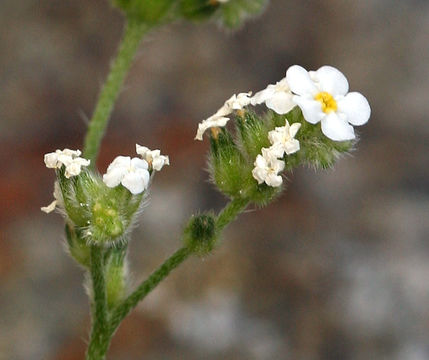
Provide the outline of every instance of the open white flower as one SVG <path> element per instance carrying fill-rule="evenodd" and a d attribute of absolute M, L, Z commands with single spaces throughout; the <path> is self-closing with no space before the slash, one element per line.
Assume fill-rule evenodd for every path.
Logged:
<path fill-rule="evenodd" d="M 242 110 L 246 106 L 250 104 L 251 98 L 250 99 L 251 92 L 246 93 L 240 93 L 236 95 L 231 96 L 224 104 L 215 114 L 204 120 L 199 124 L 195 140 L 203 140 L 202 136 L 207 129 L 214 127 L 224 127 L 230 119 L 226 116 L 230 114 L 236 110 Z"/>
<path fill-rule="evenodd" d="M 293 95 L 291 91 L 285 77 L 274 85 L 272 84 L 268 85 L 267 88 L 256 93 L 251 99 L 251 105 L 257 105 L 265 103 L 267 107 L 273 110 L 279 114 L 285 114 L 292 110 L 296 105 L 293 100 Z"/>
<path fill-rule="evenodd" d="M 342 141 L 351 140 L 355 138 L 354 130 L 352 125 L 356 126 L 365 124 L 369 119 L 371 110 L 367 100 L 363 95 L 357 92 L 352 92 L 348 93 L 349 87 L 348 82 L 344 75 L 334 67 L 328 66 L 324 66 L 315 71 L 308 72 L 300 66 L 294 65 L 287 70 L 286 79 L 292 92 L 296 94 L 293 99 L 300 108 L 306 121 L 313 124 L 320 122 L 322 131 L 327 137 L 335 141 Z"/>
<path fill-rule="evenodd" d="M 121 184 L 129 190 L 134 195 L 141 193 L 148 188 L 150 177 L 148 169 L 148 164 L 145 160 L 138 158 L 132 158 L 124 156 L 117 156 L 107 168 L 107 173 L 103 175 L 103 181 L 108 187 L 112 188 Z"/>
<path fill-rule="evenodd" d="M 299 141 L 294 138 L 301 126 L 301 123 L 294 123 L 290 126 L 287 120 L 285 126 L 281 127 L 277 127 L 273 130 L 268 133 L 268 137 L 272 145 L 270 148 L 272 153 L 278 158 L 282 158 L 285 152 L 288 155 L 292 154 L 296 152 L 300 149 Z"/>
<path fill-rule="evenodd" d="M 136 144 L 136 153 L 142 157 L 148 164 L 152 169 L 156 171 L 160 171 L 164 165 L 170 165 L 168 156 L 161 155 L 159 149 L 153 150 L 151 150 L 147 147 Z"/>
<path fill-rule="evenodd" d="M 65 168 L 65 174 L 66 178 L 79 175 L 81 171 L 81 166 L 88 166 L 91 161 L 80 157 L 81 153 L 79 150 L 63 149 L 65 150 L 57 150 L 52 153 L 45 154 L 44 159 L 47 168 L 55 168 L 60 169 L 64 164 Z"/>
<path fill-rule="evenodd" d="M 254 163 L 255 167 L 252 172 L 253 177 L 258 181 L 258 184 L 262 184 L 264 182 L 268 185 L 273 187 L 277 187 L 281 185 L 283 181 L 281 176 L 277 174 L 284 169 L 285 165 L 284 161 L 277 159 L 276 155 L 269 149 L 265 148 L 262 148 L 262 155 L 258 155 Z"/>

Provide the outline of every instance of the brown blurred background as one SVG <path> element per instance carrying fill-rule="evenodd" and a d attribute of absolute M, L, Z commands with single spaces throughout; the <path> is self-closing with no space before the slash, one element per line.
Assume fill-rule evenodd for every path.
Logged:
<path fill-rule="evenodd" d="M 278 359 L 405 360 L 429 360 L 429 122 L 429 3 L 425 1 L 367 0 L 363 1 L 273 0 L 265 13 L 234 34 L 225 33 L 213 25 L 174 24 L 151 34 L 144 42 L 115 111 L 102 147 L 99 167 L 101 172 L 116 155 L 133 155 L 135 143 L 161 148 L 171 158 L 171 166 L 159 173 L 152 187 L 151 198 L 130 246 L 130 262 L 134 281 L 141 279 L 179 246 L 179 232 L 189 215 L 199 210 L 221 208 L 226 200 L 209 185 L 205 168 L 207 142 L 192 141 L 198 122 L 212 113 L 233 93 L 261 89 L 283 77 L 288 66 L 298 63 L 311 70 L 328 63 L 345 72 L 352 90 L 365 93 L 373 109 L 369 124 L 358 129 L 361 139 L 353 156 L 341 160 L 333 171 L 317 172 L 301 168 L 291 175 L 288 192 L 268 208 L 243 214 L 225 233 L 223 245 L 207 260 L 192 259 L 172 274 L 122 325 L 110 350 L 109 360 L 207 359 L 266 360 Z M 43 164 L 43 154 L 64 147 L 81 148 L 87 121 L 122 32 L 123 18 L 103 0 L 0 0 L 0 195 L 0 360 L 82 360 L 89 324 L 87 299 L 82 285 L 83 273 L 63 251 L 62 219 L 56 214 L 45 215 L 38 209 L 51 201 L 54 176 Z"/>

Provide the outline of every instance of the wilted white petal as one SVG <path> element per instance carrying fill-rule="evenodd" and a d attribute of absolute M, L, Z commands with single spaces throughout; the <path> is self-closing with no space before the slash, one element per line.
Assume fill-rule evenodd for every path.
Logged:
<path fill-rule="evenodd" d="M 357 92 L 351 92 L 346 95 L 341 101 L 338 101 L 338 112 L 345 114 L 347 118 L 347 121 L 353 125 L 357 126 L 365 124 L 369 119 L 371 111 L 369 104 L 366 98 L 361 94 Z"/>
<path fill-rule="evenodd" d="M 54 153 L 49 153 L 44 155 L 44 161 L 47 168 L 56 168 L 58 167 L 58 154 Z M 60 167 L 61 165 L 61 164 L 59 165 Z"/>
<path fill-rule="evenodd" d="M 154 150 L 150 150 L 149 148 L 136 144 L 136 150 L 137 154 L 141 155 L 143 159 L 147 161 L 150 167 L 151 166 L 153 170 L 158 171 L 160 171 L 164 165 L 169 165 L 169 157 L 160 154 L 160 150 L 158 149 Z"/>
<path fill-rule="evenodd" d="M 52 201 L 49 205 L 45 207 L 41 207 L 41 211 L 46 212 L 44 213 L 49 213 L 53 211 L 54 211 L 54 208 L 55 210 L 57 204 L 57 200 L 53 200 L 55 201 Z"/>
<path fill-rule="evenodd" d="M 321 122 L 321 129 L 324 135 L 332 140 L 337 141 L 344 141 L 351 140 L 355 138 L 353 127 L 349 125 L 347 121 L 343 119 L 334 112 L 332 112 L 325 117 Z"/>
<path fill-rule="evenodd" d="M 334 96 L 339 95 L 345 95 L 348 91 L 349 87 L 348 82 L 345 76 L 337 69 L 331 66 L 323 66 L 315 72 L 315 76 L 319 84 L 320 91 L 324 91 L 329 93 Z"/>
<path fill-rule="evenodd" d="M 225 117 L 214 117 L 212 116 L 199 124 L 198 127 L 197 133 L 194 139 L 202 141 L 203 139 L 202 137 L 205 131 L 210 128 L 215 127 L 222 127 L 226 125 L 229 120 L 229 118 Z"/>
<path fill-rule="evenodd" d="M 277 174 L 283 170 L 285 165 L 284 161 L 277 159 L 272 149 L 262 148 L 262 155 L 258 155 L 254 163 L 255 168 L 252 171 L 252 175 L 258 182 L 260 184 L 264 182 L 270 186 L 276 187 L 281 185 L 282 181 L 282 177 Z"/>

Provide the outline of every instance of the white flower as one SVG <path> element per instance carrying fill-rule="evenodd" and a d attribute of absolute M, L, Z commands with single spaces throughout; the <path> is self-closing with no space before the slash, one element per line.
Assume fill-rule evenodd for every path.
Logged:
<path fill-rule="evenodd" d="M 306 121 L 313 124 L 320 122 L 322 131 L 327 137 L 335 141 L 342 141 L 351 140 L 355 138 L 354 130 L 352 124 L 356 126 L 365 124 L 369 119 L 371 110 L 367 100 L 364 96 L 357 92 L 348 93 L 349 86 L 346 78 L 340 71 L 333 67 L 329 66 L 324 66 L 315 71 L 308 72 L 300 66 L 294 65 L 287 70 L 286 78 L 290 88 L 295 95 L 293 99 L 300 108 Z"/>
<path fill-rule="evenodd" d="M 210 128 L 215 127 L 222 127 L 226 125 L 229 120 L 226 116 L 230 114 L 235 110 L 241 110 L 246 106 L 250 104 L 251 98 L 250 99 L 251 92 L 246 93 L 240 93 L 236 95 L 231 96 L 224 104 L 216 113 L 200 123 L 198 127 L 197 133 L 194 139 L 202 141 L 202 137 L 205 131 Z"/>
<path fill-rule="evenodd" d="M 279 114 L 286 114 L 297 105 L 293 102 L 293 95 L 291 91 L 285 78 L 284 78 L 278 82 L 274 85 L 272 84 L 268 85 L 266 89 L 258 92 L 251 98 L 251 105 L 258 105 L 262 103 L 265 103 L 267 107 L 273 110 Z"/>
<path fill-rule="evenodd" d="M 65 150 L 57 150 L 52 153 L 45 154 L 44 159 L 47 168 L 55 168 L 60 169 L 64 164 L 65 168 L 65 174 L 66 178 L 79 175 L 81 171 L 81 166 L 88 166 L 91 161 L 80 157 L 81 153 L 79 150 L 63 149 Z"/>
<path fill-rule="evenodd" d="M 147 161 L 149 167 L 153 167 L 151 168 L 156 171 L 160 171 L 164 165 L 170 165 L 169 161 L 169 157 L 160 154 L 160 150 L 156 149 L 157 150 L 151 150 L 148 148 L 144 146 L 140 146 L 139 144 L 136 144 L 136 153 L 140 155 L 143 159 Z"/>
<path fill-rule="evenodd" d="M 277 159 L 276 155 L 269 150 L 271 149 L 262 148 L 262 155 L 258 155 L 254 163 L 255 167 L 252 172 L 253 177 L 258 181 L 258 185 L 264 182 L 268 185 L 274 187 L 279 187 L 282 183 L 282 177 L 277 174 L 284 169 L 285 165 L 284 161 Z"/>
<path fill-rule="evenodd" d="M 107 186 L 112 188 L 117 186 L 121 183 L 125 187 L 134 195 L 141 193 L 148 188 L 150 176 L 148 170 L 148 164 L 145 160 L 137 158 L 133 158 L 122 156 L 117 156 L 107 169 L 107 173 L 103 175 L 103 181 Z"/>
<path fill-rule="evenodd" d="M 300 149 L 299 141 L 294 138 L 301 126 L 301 123 L 294 123 L 290 126 L 287 120 L 285 126 L 281 127 L 277 127 L 273 130 L 268 133 L 268 137 L 272 145 L 270 148 L 272 153 L 278 158 L 282 158 L 285 152 L 288 156 L 289 155 L 296 152 Z"/>

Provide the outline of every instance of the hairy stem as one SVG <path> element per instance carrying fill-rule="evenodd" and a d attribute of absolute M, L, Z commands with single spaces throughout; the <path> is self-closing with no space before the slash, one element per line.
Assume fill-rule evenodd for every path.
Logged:
<path fill-rule="evenodd" d="M 216 229 L 219 233 L 242 212 L 243 212 L 249 203 L 249 200 L 244 198 L 235 198 L 230 201 L 222 210 L 217 217 L 216 222 Z"/>
<path fill-rule="evenodd" d="M 164 279 L 170 274 L 170 272 L 188 258 L 191 253 L 187 247 L 183 247 L 178 250 L 170 257 L 157 269 L 132 293 L 120 304 L 116 308 L 112 313 L 109 329 L 111 334 L 113 334 L 121 322 L 136 305 L 142 300 Z"/>
<path fill-rule="evenodd" d="M 107 316 L 106 289 L 104 268 L 103 249 L 94 245 L 91 248 L 91 266 L 90 271 L 93 293 L 93 300 L 91 305 L 92 315 L 92 326 L 89 346 L 88 347 L 86 358 L 88 360 L 100 360 L 104 359 L 109 345 L 109 339 L 106 332 L 108 319 Z"/>
<path fill-rule="evenodd" d="M 109 326 L 109 330 L 110 336 L 112 336 L 121 322 L 137 305 L 143 299 L 163 280 L 170 274 L 170 272 L 187 259 L 192 253 L 187 247 L 183 247 L 178 250 L 169 258 L 156 270 L 132 293 L 112 311 L 111 320 Z M 237 198 L 230 201 L 226 207 L 220 212 L 216 220 L 216 228 L 219 233 L 231 222 L 236 218 L 239 213 L 243 211 L 248 204 L 250 200 Z"/>
<path fill-rule="evenodd" d="M 125 78 L 131 65 L 141 40 L 144 34 L 148 29 L 147 25 L 134 22 L 128 22 L 125 28 L 123 38 L 116 57 L 112 64 L 108 77 L 100 93 L 93 115 L 89 124 L 88 131 L 85 138 L 84 145 L 83 156 L 91 161 L 90 167 L 94 168 L 100 145 L 102 139 L 109 119 Z"/>

